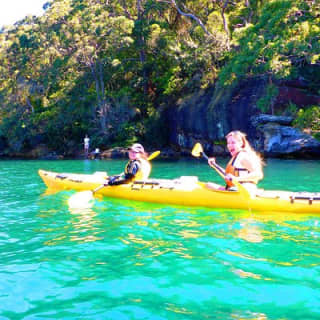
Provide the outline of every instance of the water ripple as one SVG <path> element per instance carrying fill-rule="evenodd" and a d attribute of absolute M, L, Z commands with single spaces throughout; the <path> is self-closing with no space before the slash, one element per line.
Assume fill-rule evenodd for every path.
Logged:
<path fill-rule="evenodd" d="M 203 209 L 142 203 L 112 199 L 96 199 L 91 208 L 76 210 L 68 207 L 68 199 L 74 193 L 70 191 L 48 194 L 36 171 L 44 167 L 63 172 L 106 171 L 122 169 L 125 161 L 99 162 L 67 161 L 12 161 L 0 163 L 0 254 L 0 319 L 123 319 L 240 319 L 318 319 L 320 315 L 320 264 L 319 241 L 320 232 L 319 217 L 310 215 L 257 214 L 245 211 Z M 167 176 L 192 172 L 205 178 L 209 175 L 206 167 L 185 162 L 176 167 L 172 164 L 160 163 L 160 173 L 165 172 Z M 320 163 L 308 163 L 307 170 L 320 169 Z M 279 176 L 289 170 L 278 171 L 279 162 L 274 172 Z M 272 182 L 281 189 L 285 187 L 280 180 Z M 293 170 L 292 176 L 296 179 L 297 173 Z M 298 171 L 304 168 L 297 165 Z"/>

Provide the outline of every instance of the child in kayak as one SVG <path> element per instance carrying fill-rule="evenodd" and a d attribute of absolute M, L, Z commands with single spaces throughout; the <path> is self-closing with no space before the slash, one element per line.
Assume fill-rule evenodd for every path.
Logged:
<path fill-rule="evenodd" d="M 206 187 L 213 189 L 235 190 L 235 186 L 231 181 L 236 180 L 244 186 L 249 191 L 256 192 L 258 181 L 263 178 L 263 161 L 257 152 L 252 148 L 247 139 L 245 134 L 239 131 L 232 131 L 226 136 L 227 142 L 227 148 L 231 155 L 231 158 L 227 165 L 225 170 L 226 174 L 225 180 L 226 182 L 226 187 L 224 188 L 213 183 L 208 183 Z M 208 161 L 209 165 L 215 165 L 215 158 L 209 158 Z"/>
<path fill-rule="evenodd" d="M 148 155 L 145 153 L 144 148 L 141 144 L 135 143 L 128 149 L 129 155 L 129 161 L 126 166 L 124 173 L 115 176 L 111 176 L 105 185 L 118 185 L 128 183 L 135 180 L 145 180 L 149 177 L 151 170 L 151 164 L 147 159 Z"/>

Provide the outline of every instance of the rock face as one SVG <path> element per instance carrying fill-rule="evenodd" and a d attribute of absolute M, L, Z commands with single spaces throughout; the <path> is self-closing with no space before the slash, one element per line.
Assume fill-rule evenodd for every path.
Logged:
<path fill-rule="evenodd" d="M 256 101 L 264 92 L 265 86 L 265 79 L 250 79 L 235 89 L 231 90 L 223 88 L 216 89 L 212 88 L 205 92 L 201 92 L 191 97 L 188 97 L 177 106 L 170 109 L 169 116 L 171 136 L 171 143 L 182 150 L 191 149 L 195 142 L 200 141 L 207 152 L 224 155 L 228 153 L 224 146 L 225 135 L 232 130 L 237 129 L 248 133 L 254 137 L 255 133 L 251 126 L 251 116 L 257 114 Z M 218 141 L 222 142 L 213 146 L 212 141 Z"/>
<path fill-rule="evenodd" d="M 259 125 L 269 123 L 277 123 L 281 125 L 290 125 L 293 121 L 294 120 L 293 117 L 287 116 L 277 116 L 266 114 L 259 114 L 259 115 L 251 117 L 251 124 L 255 127 L 257 127 Z"/>
<path fill-rule="evenodd" d="M 299 106 L 316 105 L 320 105 L 320 96 L 308 92 L 308 83 L 303 79 L 298 79 L 294 81 L 280 81 L 278 87 L 279 92 L 275 102 L 278 105 L 287 104 L 289 100 L 292 103 Z M 320 74 L 320 67 L 315 67 L 319 70 L 317 70 Z"/>
<path fill-rule="evenodd" d="M 167 115 L 170 126 L 170 142 L 177 149 L 185 153 L 190 151 L 196 142 L 201 142 L 206 152 L 217 155 L 228 155 L 225 144 L 225 135 L 232 130 L 240 130 L 247 134 L 249 140 L 255 149 L 268 157 L 320 158 L 320 142 L 297 129 L 290 126 L 294 119 L 287 116 L 276 116 L 262 113 L 257 107 L 257 103 L 260 98 L 265 96 L 266 89 L 270 82 L 266 77 L 248 79 L 240 83 L 237 87 L 232 89 L 220 88 L 211 88 L 206 91 L 200 92 L 179 102 L 178 106 L 170 107 Z M 306 81 L 278 82 L 278 95 L 274 100 L 273 110 L 283 110 L 291 103 L 298 103 L 298 108 L 311 103 L 317 105 L 320 101 L 320 96 L 308 93 Z"/>
<path fill-rule="evenodd" d="M 273 157 L 284 157 L 307 158 L 320 158 L 320 142 L 309 135 L 305 134 L 293 127 L 279 125 L 279 124 L 268 123 L 260 127 L 261 132 L 263 132 L 263 136 L 264 138 L 263 143 L 261 146 L 262 151 L 266 156 Z"/>
<path fill-rule="evenodd" d="M 128 156 L 128 150 L 127 148 L 115 147 L 117 148 L 110 149 L 102 152 L 101 154 L 101 158 L 127 158 Z"/>

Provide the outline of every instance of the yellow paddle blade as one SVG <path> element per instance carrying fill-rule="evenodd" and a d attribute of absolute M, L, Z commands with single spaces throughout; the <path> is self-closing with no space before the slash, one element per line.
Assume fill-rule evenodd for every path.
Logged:
<path fill-rule="evenodd" d="M 92 207 L 93 204 L 92 201 L 94 199 L 92 191 L 83 191 L 73 194 L 68 200 L 68 204 L 69 208 L 88 208 Z"/>
<path fill-rule="evenodd" d="M 154 152 L 146 159 L 150 161 L 151 160 L 152 160 L 157 157 L 160 153 L 160 151 L 159 150 Z"/>
<path fill-rule="evenodd" d="M 196 143 L 193 148 L 191 154 L 195 157 L 200 157 L 202 155 L 203 151 L 202 145 L 200 143 Z"/>

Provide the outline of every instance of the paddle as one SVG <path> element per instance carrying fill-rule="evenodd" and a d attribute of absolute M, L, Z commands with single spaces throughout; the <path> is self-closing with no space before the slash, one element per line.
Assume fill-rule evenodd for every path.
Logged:
<path fill-rule="evenodd" d="M 203 150 L 203 148 L 201 144 L 200 143 L 196 143 L 193 148 L 191 153 L 194 157 L 198 157 L 198 158 L 202 156 L 203 157 L 208 161 L 209 158 L 208 157 Z M 210 164 L 211 167 L 215 169 L 220 176 L 224 179 L 225 179 L 226 174 L 224 169 L 215 163 L 216 164 L 212 165 Z"/>
<path fill-rule="evenodd" d="M 196 143 L 193 148 L 191 153 L 194 157 L 198 157 L 198 158 L 202 156 L 204 158 L 208 161 L 209 158 L 208 157 L 203 150 L 203 148 L 201 144 L 200 143 Z M 234 179 L 232 182 L 244 196 L 249 197 L 250 197 L 250 194 L 248 190 L 244 187 L 236 180 Z M 225 180 L 226 178 L 226 173 L 224 169 L 220 166 L 218 164 L 214 163 L 215 164 L 208 164 L 214 169 L 215 169 L 218 174 Z"/>
<path fill-rule="evenodd" d="M 160 151 L 159 150 L 154 152 L 146 159 L 149 161 L 153 160 L 155 158 L 160 154 Z"/>
<path fill-rule="evenodd" d="M 94 194 L 98 191 L 104 187 L 108 186 L 104 184 L 103 184 L 92 190 L 89 190 L 78 192 L 74 194 L 69 198 L 68 203 L 69 207 L 74 208 L 86 208 L 90 206 L 90 200 L 91 202 L 94 198 Z M 160 153 L 159 149 L 158 151 L 153 152 L 146 160 L 150 161 L 157 157 Z"/>

